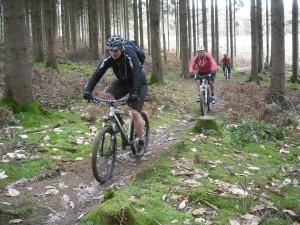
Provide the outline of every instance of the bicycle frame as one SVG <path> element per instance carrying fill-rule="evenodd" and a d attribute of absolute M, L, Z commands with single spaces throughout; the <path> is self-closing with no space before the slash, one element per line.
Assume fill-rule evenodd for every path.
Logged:
<path fill-rule="evenodd" d="M 122 141 L 125 141 L 124 145 L 131 145 L 133 140 L 131 140 L 132 128 L 133 130 L 132 113 L 130 109 L 127 113 L 116 108 L 117 106 L 122 105 L 126 105 L 128 101 L 124 99 L 114 100 L 99 99 L 95 97 L 92 97 L 92 101 L 96 104 L 106 103 L 106 104 L 110 105 L 109 112 L 109 119 L 104 122 L 106 122 L 110 120 L 112 124 L 111 125 L 114 132 L 116 132 L 120 131 Z M 129 118 L 129 126 L 126 135 L 126 132 L 118 116 L 118 115 L 123 116 L 125 116 Z"/>
<path fill-rule="evenodd" d="M 205 97 L 205 101 L 207 101 L 208 90 L 209 86 L 208 81 L 207 79 L 203 77 L 203 78 L 200 79 L 200 94 L 203 90 L 205 92 L 205 96 L 203 97 Z"/>
<path fill-rule="evenodd" d="M 133 129 L 132 124 L 132 113 L 130 109 L 128 113 L 127 113 L 117 109 L 115 107 L 111 106 L 110 105 L 109 116 L 112 123 L 112 127 L 115 132 L 120 131 L 121 136 L 123 141 L 126 141 L 125 145 L 131 145 L 130 136 L 132 129 Z M 118 119 L 118 115 L 125 116 L 129 118 L 129 126 L 127 132 L 127 134 L 119 118 Z"/>

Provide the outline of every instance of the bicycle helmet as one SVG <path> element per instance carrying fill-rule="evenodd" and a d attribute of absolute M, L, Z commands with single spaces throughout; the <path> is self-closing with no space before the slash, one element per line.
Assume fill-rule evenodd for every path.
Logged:
<path fill-rule="evenodd" d="M 204 46 L 200 46 L 199 48 L 198 46 L 197 52 L 201 51 L 205 51 L 205 47 Z"/>
<path fill-rule="evenodd" d="M 106 46 L 107 49 L 119 49 L 123 47 L 123 40 L 121 36 L 119 35 L 113 35 L 111 36 L 107 39 Z"/>

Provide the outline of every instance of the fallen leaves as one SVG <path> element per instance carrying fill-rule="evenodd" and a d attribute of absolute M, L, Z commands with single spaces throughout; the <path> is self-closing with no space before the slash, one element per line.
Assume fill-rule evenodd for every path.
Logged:
<path fill-rule="evenodd" d="M 8 175 L 6 175 L 4 170 L 0 170 L 0 179 L 4 179 L 8 177 Z"/>

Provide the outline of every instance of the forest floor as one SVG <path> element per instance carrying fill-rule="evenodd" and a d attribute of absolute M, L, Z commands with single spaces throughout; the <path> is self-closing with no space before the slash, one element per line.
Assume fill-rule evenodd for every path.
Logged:
<path fill-rule="evenodd" d="M 111 179 L 102 185 L 96 182 L 92 174 L 90 162 L 90 153 L 91 145 L 100 124 L 94 115 L 103 115 L 107 109 L 89 105 L 80 99 L 83 86 L 87 78 L 81 74 L 89 74 L 92 68 L 84 65 L 61 62 L 61 71 L 71 71 L 72 77 L 66 73 L 62 77 L 53 71 L 36 67 L 35 94 L 49 110 L 43 114 L 20 113 L 9 120 L 16 124 L 3 127 L 0 132 L 0 144 L 2 160 L 0 164 L 0 224 L 16 223 L 25 224 L 101 224 L 98 209 L 99 202 L 110 204 L 106 196 L 112 191 L 112 200 L 120 195 L 131 201 L 136 212 L 146 218 L 151 217 L 145 222 L 138 222 L 139 218 L 134 222 L 124 216 L 124 221 L 110 224 L 238 224 L 248 221 L 265 224 L 298 224 L 300 217 L 299 199 L 300 173 L 300 128 L 299 124 L 300 100 L 298 88 L 293 86 L 289 89 L 288 103 L 293 106 L 284 111 L 275 105 L 264 102 L 267 90 L 254 84 L 244 82 L 247 71 L 235 72 L 233 81 L 225 82 L 220 72 L 216 83 L 216 91 L 217 101 L 210 114 L 216 119 L 221 131 L 202 130 L 199 134 L 191 130 L 199 116 L 199 108 L 194 96 L 194 80 L 178 78 L 179 67 L 173 61 L 164 67 L 167 72 L 165 86 L 151 86 L 145 110 L 150 119 L 150 143 L 148 152 L 140 159 L 134 158 L 129 150 L 119 151 L 117 163 Z M 100 95 L 100 90 L 111 80 L 109 75 L 95 90 Z M 162 209 L 170 210 L 164 216 L 159 214 Z M 98 212 L 96 218 L 91 210 Z M 151 204 L 157 206 L 154 212 Z M 267 77 L 262 83 L 267 82 Z M 8 110 L 5 115 L 10 115 Z"/>

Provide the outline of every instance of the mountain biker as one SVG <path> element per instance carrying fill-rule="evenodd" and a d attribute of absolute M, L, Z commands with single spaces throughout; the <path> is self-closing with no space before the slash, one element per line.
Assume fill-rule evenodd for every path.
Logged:
<path fill-rule="evenodd" d="M 222 59 L 221 61 L 224 75 L 225 77 L 225 69 L 227 66 L 228 73 L 228 77 L 230 77 L 231 72 L 230 68 L 231 70 L 230 64 L 231 66 L 231 61 L 227 54 L 224 54 Z"/>
<path fill-rule="evenodd" d="M 109 51 L 109 55 L 98 65 L 95 71 L 92 75 L 85 89 L 83 97 L 86 99 L 91 99 L 93 89 L 102 77 L 108 68 L 112 68 L 114 73 L 117 78 L 108 86 L 104 92 L 106 98 L 114 100 L 115 99 L 119 99 L 129 94 L 128 101 L 128 105 L 131 107 L 134 125 L 138 136 L 137 145 L 138 146 L 137 153 L 141 152 L 144 146 L 144 122 L 141 113 L 148 90 L 146 79 L 146 73 L 134 49 L 129 46 L 124 44 L 125 42 L 120 35 L 112 35 L 107 39 L 106 47 Z"/>
<path fill-rule="evenodd" d="M 197 92 L 198 96 L 200 96 L 200 87 L 199 89 L 200 83 L 200 79 L 203 75 L 207 79 L 210 85 L 211 93 L 212 93 L 211 100 L 212 103 L 215 103 L 214 90 L 214 83 L 215 75 L 217 70 L 217 66 L 216 62 L 212 56 L 212 55 L 207 52 L 203 46 L 199 47 L 196 52 L 197 53 L 195 57 L 192 60 L 192 61 L 189 66 L 189 72 L 192 73 L 194 72 L 197 73 L 195 77 L 196 78 Z"/>

